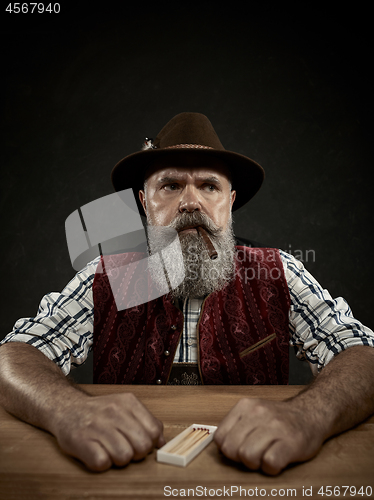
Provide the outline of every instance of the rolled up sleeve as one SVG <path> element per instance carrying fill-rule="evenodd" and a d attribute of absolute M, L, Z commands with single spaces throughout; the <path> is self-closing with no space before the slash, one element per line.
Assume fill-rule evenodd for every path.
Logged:
<path fill-rule="evenodd" d="M 314 376 L 332 360 L 335 355 L 352 346 L 363 345 L 374 347 L 374 335 L 373 331 L 354 318 L 351 309 L 345 300 L 341 297 L 333 299 L 327 290 L 322 288 L 315 278 L 304 268 L 303 264 L 292 256 L 281 251 L 281 255 L 291 298 L 291 303 L 289 319 L 290 329 L 290 344 L 297 348 L 297 357 L 308 361 Z"/>

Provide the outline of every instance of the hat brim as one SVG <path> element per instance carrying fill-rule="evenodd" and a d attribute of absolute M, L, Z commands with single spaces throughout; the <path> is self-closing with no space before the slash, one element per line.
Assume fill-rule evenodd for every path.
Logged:
<path fill-rule="evenodd" d="M 182 156 L 188 159 L 192 159 L 196 158 L 199 166 L 203 167 L 205 158 L 215 158 L 226 165 L 230 172 L 232 184 L 232 189 L 236 190 L 236 198 L 234 203 L 233 210 L 237 210 L 250 201 L 260 188 L 263 182 L 265 175 L 263 168 L 253 160 L 241 154 L 225 150 L 176 148 L 177 149 L 152 149 L 136 152 L 124 158 L 117 163 L 113 169 L 111 175 L 111 181 L 116 191 L 132 188 L 141 214 L 144 212 L 138 198 L 138 191 L 143 189 L 146 171 L 151 168 L 154 163 L 159 162 L 164 158 L 170 160 L 175 156 L 176 160 Z"/>

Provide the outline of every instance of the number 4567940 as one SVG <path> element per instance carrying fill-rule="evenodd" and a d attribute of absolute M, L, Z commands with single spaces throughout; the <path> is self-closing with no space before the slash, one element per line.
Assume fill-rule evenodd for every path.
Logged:
<path fill-rule="evenodd" d="M 42 3 L 9 3 L 5 10 L 10 13 L 42 13 L 46 12 L 51 13 L 60 13 L 60 3 L 53 3 L 55 4 L 50 3 L 46 5 Z"/>

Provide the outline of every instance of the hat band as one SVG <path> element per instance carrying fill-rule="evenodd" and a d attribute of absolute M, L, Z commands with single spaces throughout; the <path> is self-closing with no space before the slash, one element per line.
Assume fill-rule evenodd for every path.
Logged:
<path fill-rule="evenodd" d="M 214 148 L 207 146 L 195 144 L 177 144 L 179 145 L 168 146 L 161 149 L 182 149 L 186 148 L 191 149 L 214 149 Z"/>

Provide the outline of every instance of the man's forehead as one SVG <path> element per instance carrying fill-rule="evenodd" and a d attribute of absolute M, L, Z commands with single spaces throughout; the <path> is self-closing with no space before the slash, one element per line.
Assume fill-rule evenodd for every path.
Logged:
<path fill-rule="evenodd" d="M 207 165 L 200 165 L 196 164 L 192 166 L 182 165 L 178 164 L 172 165 L 166 165 L 162 163 L 153 165 L 153 167 L 147 171 L 146 178 L 149 182 L 151 180 L 156 182 L 163 178 L 186 179 L 193 179 L 200 180 L 208 178 L 214 179 L 215 177 L 217 181 L 227 180 L 230 183 L 230 173 L 226 166 L 218 161 Z"/>

